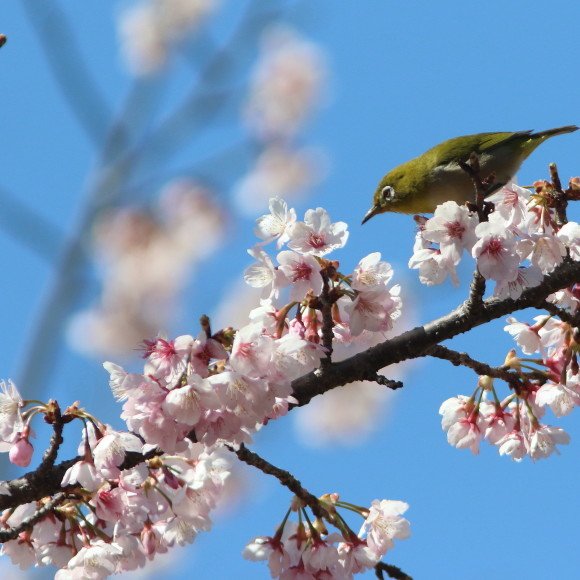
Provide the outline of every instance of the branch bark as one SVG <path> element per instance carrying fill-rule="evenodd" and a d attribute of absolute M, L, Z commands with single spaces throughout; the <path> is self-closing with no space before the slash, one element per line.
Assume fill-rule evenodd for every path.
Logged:
<path fill-rule="evenodd" d="M 567 259 L 555 269 L 553 273 L 545 277 L 541 285 L 525 290 L 518 300 L 490 298 L 485 300 L 474 313 L 466 301 L 452 312 L 436 320 L 408 331 L 341 362 L 332 363 L 293 382 L 293 395 L 298 401 L 298 407 L 307 404 L 311 399 L 332 389 L 359 380 L 363 380 L 377 375 L 377 371 L 392 364 L 425 355 L 427 350 L 435 345 L 490 321 L 528 307 L 543 308 L 547 297 L 558 290 L 571 286 L 580 280 L 580 263 Z M 81 458 L 77 457 L 63 462 L 44 472 L 33 471 L 6 484 L 11 495 L 0 495 L 0 510 L 30 502 L 65 490 L 59 485 L 66 470 Z M 144 461 L 145 457 L 133 452 L 122 467 L 126 468 Z"/>

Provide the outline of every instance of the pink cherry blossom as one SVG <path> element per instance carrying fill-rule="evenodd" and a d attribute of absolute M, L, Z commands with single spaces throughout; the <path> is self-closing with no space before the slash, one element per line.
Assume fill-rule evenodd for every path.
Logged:
<path fill-rule="evenodd" d="M 3 379 L 0 383 L 0 450 L 7 450 L 10 446 L 2 446 L 1 441 L 8 442 L 12 440 L 15 433 L 20 431 L 24 428 L 24 424 L 20 410 L 23 406 L 23 400 L 14 383 L 10 379 L 6 383 Z"/>
<path fill-rule="evenodd" d="M 130 451 L 137 452 L 141 452 L 143 444 L 133 433 L 121 432 L 110 430 L 107 435 L 100 439 L 93 451 L 95 469 L 106 478 L 115 478 L 119 476 L 120 472 L 119 467 L 126 458 L 126 453 Z"/>
<path fill-rule="evenodd" d="M 70 467 L 65 473 L 60 484 L 64 487 L 78 483 L 83 487 L 89 491 L 96 491 L 104 481 L 104 479 L 97 471 L 93 463 L 85 460 L 80 460 Z"/>
<path fill-rule="evenodd" d="M 206 410 L 219 408 L 220 402 L 211 384 L 197 375 L 193 374 L 188 377 L 188 382 L 184 385 L 173 389 L 168 392 L 162 405 L 163 410 L 167 413 L 167 416 L 193 428 Z"/>
<path fill-rule="evenodd" d="M 464 449 L 469 448 L 475 456 L 479 453 L 479 441 L 481 437 L 481 432 L 477 422 L 477 418 L 472 415 L 461 418 L 450 426 L 447 432 L 447 439 L 450 444 L 460 449 Z"/>
<path fill-rule="evenodd" d="M 455 201 L 447 201 L 436 208 L 433 218 L 427 221 L 422 232 L 422 238 L 439 244 L 443 260 L 449 260 L 454 266 L 459 263 L 463 250 L 470 252 L 476 240 L 474 231 L 477 221 L 465 206 L 459 206 Z"/>
<path fill-rule="evenodd" d="M 567 222 L 557 233 L 558 238 L 570 252 L 570 256 L 573 260 L 580 261 L 580 224 L 573 222 Z"/>
<path fill-rule="evenodd" d="M 275 266 L 270 256 L 260 247 L 257 246 L 247 252 L 258 261 L 256 263 L 247 268 L 244 274 L 244 278 L 247 284 L 256 288 L 262 288 L 262 299 L 267 301 L 278 297 L 280 289 L 290 284 L 290 280 L 286 276 L 283 271 Z"/>
<path fill-rule="evenodd" d="M 478 427 L 484 439 L 488 440 L 490 444 L 495 445 L 508 433 L 513 429 L 515 422 L 515 418 L 510 412 L 503 409 L 499 403 L 491 404 L 493 403 L 481 402 L 478 417 Z"/>
<path fill-rule="evenodd" d="M 269 200 L 269 207 L 270 213 L 262 216 L 256 220 L 256 226 L 254 229 L 254 234 L 267 243 L 275 239 L 278 241 L 276 245 L 278 249 L 289 240 L 288 230 L 296 220 L 296 214 L 293 208 L 289 210 L 285 201 L 277 196 Z"/>
<path fill-rule="evenodd" d="M 497 443 L 499 455 L 507 455 L 511 457 L 511 459 L 518 462 L 522 460 L 527 454 L 528 443 L 526 438 L 520 430 L 512 430 L 512 431 L 503 436 Z"/>
<path fill-rule="evenodd" d="M 189 335 L 184 335 L 168 341 L 162 338 L 158 338 L 154 341 L 145 341 L 146 351 L 143 357 L 147 359 L 145 367 L 145 375 L 150 376 L 159 380 L 165 385 L 171 385 L 178 380 L 184 372 L 191 353 L 191 349 L 193 342 L 193 337 Z"/>
<path fill-rule="evenodd" d="M 280 264 L 279 268 L 291 283 L 290 296 L 290 301 L 302 301 L 310 290 L 316 296 L 322 292 L 323 284 L 321 273 L 321 267 L 314 257 L 310 255 L 303 255 L 292 251 L 286 250 L 278 253 L 277 260 Z"/>
<path fill-rule="evenodd" d="M 566 248 L 560 239 L 551 233 L 544 235 L 537 235 L 531 236 L 534 244 L 531 254 L 529 258 L 533 266 L 537 267 L 543 274 L 547 274 L 551 272 L 562 262 L 563 258 L 566 254 Z"/>
<path fill-rule="evenodd" d="M 30 430 L 26 425 L 21 433 L 16 433 L 9 451 L 9 458 L 10 462 L 21 467 L 27 467 L 31 461 L 34 449 L 29 440 Z"/>
<path fill-rule="evenodd" d="M 489 221 L 480 223 L 475 230 L 478 240 L 473 247 L 472 254 L 477 261 L 478 270 L 485 278 L 500 281 L 511 281 L 517 278 L 520 258 L 516 250 L 516 240 L 512 232 L 507 230 L 504 222 L 500 215 L 494 213 L 489 217 Z"/>
<path fill-rule="evenodd" d="M 289 248 L 303 254 L 310 254 L 316 256 L 323 256 L 334 250 L 344 246 L 348 238 L 347 224 L 343 222 L 339 222 L 331 223 L 328 213 L 322 208 L 306 211 L 304 222 L 296 222 L 292 227 L 290 231 L 290 240 L 288 244 Z"/>
<path fill-rule="evenodd" d="M 487 199 L 495 204 L 495 212 L 502 217 L 506 224 L 506 228 L 518 225 L 524 220 L 528 212 L 528 205 L 530 198 L 530 191 L 524 188 L 518 186 L 514 183 L 509 183 L 500 190 Z"/>
<path fill-rule="evenodd" d="M 419 269 L 419 279 L 421 283 L 429 286 L 438 285 L 444 282 L 448 275 L 449 275 L 454 286 L 458 287 L 459 281 L 456 272 L 455 266 L 452 261 L 443 257 L 440 250 L 436 248 L 418 248 L 414 253 L 410 259 L 408 265 L 410 269 Z"/>
<path fill-rule="evenodd" d="M 393 275 L 393 270 L 390 264 L 381 260 L 381 252 L 374 252 L 361 259 L 354 271 L 352 287 L 357 290 L 367 290 L 379 286 L 386 285 L 391 279 Z"/>
<path fill-rule="evenodd" d="M 529 438 L 529 455 L 534 460 L 545 458 L 549 456 L 554 452 L 559 453 L 556 444 L 568 444 L 570 440 L 570 436 L 562 428 L 542 425 L 538 428 L 534 429 Z"/>
<path fill-rule="evenodd" d="M 383 286 L 378 286 L 370 290 L 358 292 L 354 300 L 345 306 L 345 310 L 348 314 L 351 333 L 355 336 L 360 335 L 365 329 L 374 332 L 385 332 L 392 329 L 394 320 L 400 315 L 401 300 L 398 296 L 399 286 L 394 287 L 390 290 Z"/>
<path fill-rule="evenodd" d="M 539 285 L 543 279 L 543 273 L 535 266 L 524 267 L 520 266 L 517 269 L 516 279 L 512 280 L 504 279 L 497 281 L 494 290 L 494 296 L 501 299 L 510 298 L 515 300 L 519 298 L 524 290 Z"/>
<path fill-rule="evenodd" d="M 230 364 L 233 369 L 252 378 L 259 378 L 267 375 L 269 371 L 269 365 L 274 345 L 272 339 L 262 334 L 261 327 L 256 324 L 251 324 L 239 329 L 235 337 L 230 357 Z"/>
<path fill-rule="evenodd" d="M 536 393 L 535 400 L 537 404 L 541 406 L 548 405 L 554 414 L 558 417 L 568 415 L 576 406 L 580 406 L 580 378 L 578 374 L 569 369 L 566 374 L 566 380 L 565 384 L 553 383 L 549 381 L 542 385 Z"/>
<path fill-rule="evenodd" d="M 503 328 L 515 338 L 517 344 L 521 347 L 524 354 L 530 355 L 539 352 L 542 346 L 537 326 L 531 326 L 527 323 L 517 321 L 515 317 L 509 317 L 507 320 L 508 324 Z"/>
<path fill-rule="evenodd" d="M 362 526 L 359 536 L 366 532 L 368 547 L 381 557 L 394 546 L 394 539 L 405 539 L 410 537 L 410 526 L 409 521 L 399 515 L 406 512 L 409 507 L 407 503 L 401 501 L 389 500 L 374 500 L 371 505 L 368 516 Z"/>

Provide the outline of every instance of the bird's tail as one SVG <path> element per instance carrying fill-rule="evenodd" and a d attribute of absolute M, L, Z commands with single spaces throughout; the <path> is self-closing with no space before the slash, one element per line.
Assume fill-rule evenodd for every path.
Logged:
<path fill-rule="evenodd" d="M 538 132 L 531 135 L 531 137 L 538 138 L 542 139 L 542 141 L 552 136 L 561 134 L 570 133 L 575 131 L 579 129 L 579 127 L 575 125 L 568 125 L 570 126 L 565 126 L 543 131 Z"/>

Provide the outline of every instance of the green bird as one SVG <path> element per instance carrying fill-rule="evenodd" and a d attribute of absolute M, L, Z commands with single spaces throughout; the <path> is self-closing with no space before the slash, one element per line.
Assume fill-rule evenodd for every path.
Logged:
<path fill-rule="evenodd" d="M 462 204 L 475 199 L 475 191 L 471 177 L 459 166 L 458 161 L 467 161 L 473 152 L 479 156 L 480 174 L 483 179 L 494 173 L 495 178 L 486 195 L 490 195 L 511 180 L 524 160 L 543 142 L 553 136 L 573 132 L 579 128 L 575 124 L 534 133 L 530 131 L 481 133 L 449 139 L 430 149 L 423 154 L 397 167 L 385 175 L 380 182 L 374 194 L 373 205 L 362 220 L 363 224 L 375 215 L 386 212 L 392 212 L 413 214 L 434 212 L 437 205 L 449 200 Z"/>

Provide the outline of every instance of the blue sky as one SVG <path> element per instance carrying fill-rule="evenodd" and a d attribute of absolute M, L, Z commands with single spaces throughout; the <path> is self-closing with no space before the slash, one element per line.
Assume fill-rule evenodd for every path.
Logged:
<path fill-rule="evenodd" d="M 324 49 L 332 72 L 324 103 L 303 134 L 302 141 L 325 149 L 329 165 L 326 179 L 297 208 L 300 216 L 307 207 L 324 206 L 334 219 L 350 223 L 350 243 L 338 258 L 348 272 L 363 255 L 379 250 L 392 265 L 414 319 L 422 324 L 446 313 L 465 298 L 471 271 L 461 269 L 462 286 L 422 287 L 406 265 L 413 249 L 414 225 L 410 216 L 385 215 L 359 227 L 378 180 L 385 172 L 446 138 L 483 131 L 540 130 L 579 122 L 578 44 L 575 29 L 579 7 L 574 1 L 490 1 L 478 4 L 462 2 L 339 2 L 319 0 L 315 3 L 288 3 L 287 20 Z M 576 548 L 580 507 L 576 486 L 580 453 L 580 433 L 575 416 L 552 421 L 572 434 L 572 441 L 560 455 L 538 462 L 513 463 L 485 444 L 479 457 L 449 447 L 440 426 L 439 404 L 453 395 L 471 393 L 477 380 L 471 371 L 455 368 L 443 361 L 425 360 L 410 369 L 404 386 L 379 430 L 362 447 L 303 448 L 297 440 L 291 416 L 267 427 L 257 438 L 255 448 L 268 459 L 295 474 L 312 493 L 339 492 L 344 500 L 363 505 L 378 497 L 408 501 L 412 538 L 398 544 L 385 558 L 416 578 L 487 579 L 573 577 L 578 571 Z M 17 379 L 36 319 L 53 279 L 56 248 L 75 226 L 98 153 L 63 100 L 24 7 L 35 3 L 6 1 L 0 9 L 0 25 L 10 40 L 0 52 L 0 113 L 2 170 L 0 192 L 33 209 L 51 224 L 58 234 L 14 220 L 12 210 L 0 212 L 3 341 L 0 351 L 0 377 Z M 176 554 L 177 570 L 164 572 L 166 579 L 182 577 L 185 568 L 198 578 L 268 578 L 266 566 L 244 562 L 239 553 L 252 536 L 271 533 L 285 513 L 289 496 L 274 482 L 244 469 L 244 477 L 253 494 L 216 520 L 214 532 L 200 535 L 192 550 Z M 83 57 L 112 111 L 117 109 L 130 83 L 118 53 L 114 24 L 121 3 L 60 1 L 73 28 Z M 174 332 L 197 332 L 190 322 L 215 307 L 213 300 L 250 261 L 244 249 L 253 245 L 252 219 L 242 218 L 231 231 L 231 242 L 192 284 L 183 317 L 175 323 Z M 60 347 L 54 370 L 47 378 L 43 397 L 62 397 L 63 406 L 76 399 L 113 421 L 116 412 L 100 362 L 72 353 L 56 335 Z M 536 151 L 518 174 L 522 185 L 547 176 L 547 163 L 557 161 L 563 181 L 580 173 L 578 133 L 552 139 Z M 452 340 L 450 346 L 496 366 L 513 344 L 499 322 Z M 224 8 L 232 13 L 215 29 L 218 39 L 236 17 L 236 8 L 224 0 Z M 49 21 L 42 33 L 49 43 L 61 38 Z M 203 158 L 203 152 L 187 150 L 179 155 Z M 169 84 L 169 91 L 182 91 L 179 79 Z M 230 139 L 226 125 L 215 139 Z M 580 219 L 579 208 L 571 208 L 570 219 Z M 91 95 L 81 94 L 85 105 L 92 106 Z M 95 288 L 79 297 L 85 305 Z"/>

